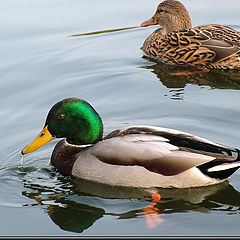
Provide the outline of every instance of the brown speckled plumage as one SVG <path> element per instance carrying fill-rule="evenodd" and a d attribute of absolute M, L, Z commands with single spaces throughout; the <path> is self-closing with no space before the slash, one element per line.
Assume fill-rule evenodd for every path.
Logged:
<path fill-rule="evenodd" d="M 193 28 L 191 27 L 187 29 L 184 28 L 184 22 L 189 21 L 188 26 L 191 26 L 187 11 L 182 4 L 182 10 L 183 14 L 180 14 L 179 6 L 181 6 L 180 2 L 172 0 L 167 0 L 161 3 L 160 3 L 156 12 L 152 19 L 155 21 L 154 25 L 158 23 L 164 27 L 160 28 L 153 32 L 145 41 L 141 49 L 152 58 L 171 64 L 190 66 L 194 66 L 202 68 L 231 69 L 240 69 L 240 33 L 230 27 L 214 24 L 203 25 Z M 175 16 L 166 20 L 171 14 Z M 174 7 L 177 2 L 178 6 L 178 10 Z M 144 26 L 153 25 L 151 24 L 147 24 Z"/>

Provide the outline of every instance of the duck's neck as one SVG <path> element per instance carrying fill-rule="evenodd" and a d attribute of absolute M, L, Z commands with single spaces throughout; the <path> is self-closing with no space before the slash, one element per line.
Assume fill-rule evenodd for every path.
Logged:
<path fill-rule="evenodd" d="M 167 34 L 167 29 L 165 25 L 164 28 L 163 26 L 160 30 L 160 33 L 163 35 Z"/>
<path fill-rule="evenodd" d="M 64 138 L 63 140 L 59 141 L 55 147 L 52 154 L 51 159 L 51 165 L 56 167 L 63 175 L 72 175 L 72 169 L 75 162 L 82 152 L 88 149 L 88 146 L 84 146 L 72 145 L 68 144 Z"/>

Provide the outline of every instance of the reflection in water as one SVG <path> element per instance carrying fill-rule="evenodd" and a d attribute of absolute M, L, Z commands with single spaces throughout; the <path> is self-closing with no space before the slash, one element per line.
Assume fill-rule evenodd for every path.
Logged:
<path fill-rule="evenodd" d="M 184 89 L 188 83 L 189 84 L 204 86 L 208 86 L 212 88 L 223 89 L 227 89 L 240 90 L 240 72 L 236 70 L 211 70 L 210 72 L 206 73 L 190 75 L 186 75 L 178 76 L 171 75 L 171 73 L 178 73 L 182 71 L 191 71 L 189 72 L 199 71 L 199 69 L 192 67 L 184 67 L 171 65 L 160 62 L 157 62 L 149 57 L 143 56 L 143 58 L 155 63 L 150 66 L 141 66 L 141 68 L 148 69 L 152 69 L 154 74 L 159 78 L 163 85 L 170 89 L 171 99 L 183 99 Z"/>
<path fill-rule="evenodd" d="M 68 231 L 77 232 L 82 232 L 86 229 L 93 225 L 93 223 L 104 215 L 104 210 L 100 208 L 97 208 L 83 204 L 72 202 L 69 201 L 66 207 L 63 207 L 51 205 L 48 208 L 48 213 L 51 218 L 55 224 L 56 223 L 61 229 Z"/>
<path fill-rule="evenodd" d="M 23 195 L 36 201 L 32 206 L 40 204 L 49 215 L 53 222 L 66 231 L 76 232 L 80 233 L 93 225 L 95 221 L 107 215 L 115 216 L 119 219 L 124 219 L 144 217 L 144 212 L 142 206 L 142 201 L 150 201 L 152 192 L 157 192 L 161 195 L 161 199 L 155 206 L 159 215 L 157 220 L 165 221 L 163 215 L 168 214 L 191 211 L 206 213 L 210 211 L 227 211 L 228 214 L 240 214 L 240 193 L 233 188 L 226 180 L 224 183 L 207 187 L 184 189 L 166 189 L 154 188 L 150 189 L 120 188 L 75 178 L 64 177 L 48 169 L 44 169 L 45 175 L 39 182 L 33 181 L 26 170 L 24 180 L 25 191 L 22 192 Z M 120 213 L 113 210 L 109 211 L 105 210 L 102 205 L 98 206 L 101 198 L 117 200 L 116 199 L 129 199 L 133 198 L 141 201 L 139 207 L 133 210 Z M 123 202 L 118 203 L 122 205 Z M 146 206 L 149 204 L 146 202 Z"/>
<path fill-rule="evenodd" d="M 90 35 L 94 35 L 106 33 L 110 33 L 120 31 L 133 29 L 141 27 L 139 26 L 132 26 L 134 27 L 129 27 L 114 29 L 106 30 L 96 31 L 87 33 L 75 34 L 69 36 L 72 37 L 78 37 Z"/>

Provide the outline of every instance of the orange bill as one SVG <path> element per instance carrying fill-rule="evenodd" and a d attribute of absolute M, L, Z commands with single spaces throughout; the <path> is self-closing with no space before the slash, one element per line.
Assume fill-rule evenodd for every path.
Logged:
<path fill-rule="evenodd" d="M 152 25 L 157 25 L 158 23 L 155 17 L 153 17 L 143 22 L 140 26 L 142 27 L 146 27 Z"/>

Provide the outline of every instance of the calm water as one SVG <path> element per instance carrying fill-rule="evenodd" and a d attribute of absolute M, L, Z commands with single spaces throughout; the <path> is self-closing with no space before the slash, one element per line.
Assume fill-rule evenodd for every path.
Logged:
<path fill-rule="evenodd" d="M 152 16 L 159 1 L 153 0 L 91 1 L 71 0 L 37 0 L 33 1 L 21 0 L 0 1 L 1 12 L 1 53 L 0 112 L 1 122 L 0 155 L 1 159 L 0 172 L 0 235 L 70 235 L 80 236 L 139 235 L 157 236 L 188 235 L 240 235 L 240 172 L 235 173 L 225 184 L 200 189 L 167 191 L 161 190 L 162 199 L 157 205 L 162 223 L 153 228 L 149 227 L 141 209 L 149 204 L 149 196 L 139 190 L 131 189 L 113 189 L 103 186 L 80 181 L 63 176 L 48 166 L 52 150 L 58 140 L 53 141 L 34 153 L 25 157 L 22 168 L 20 150 L 38 134 L 44 123 L 46 115 L 51 106 L 63 98 L 75 96 L 89 101 L 101 115 L 105 125 L 105 133 L 130 124 L 144 124 L 162 126 L 177 129 L 195 134 L 226 145 L 240 147 L 239 133 L 240 113 L 240 74 L 234 71 L 214 71 L 203 75 L 174 77 L 167 74 L 180 69 L 151 61 L 144 57 L 140 47 L 145 39 L 156 27 L 137 29 L 78 37 L 69 37 L 69 35 L 138 25 L 144 20 Z M 183 0 L 192 17 L 193 25 L 212 23 L 219 23 L 234 27 L 240 31 L 240 0 L 207 0 L 197 1 Z"/>

